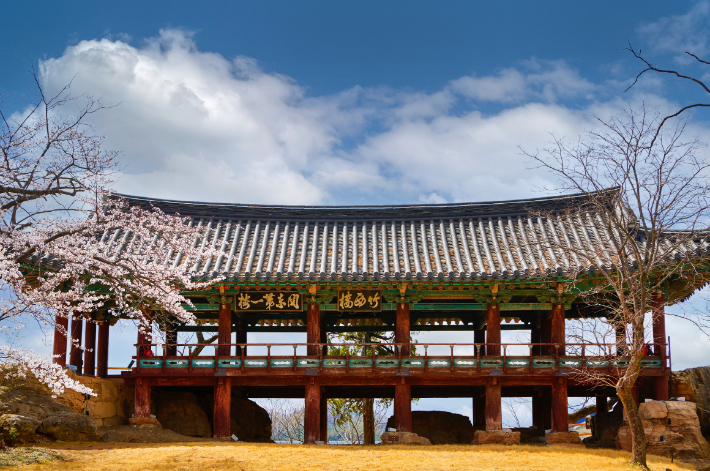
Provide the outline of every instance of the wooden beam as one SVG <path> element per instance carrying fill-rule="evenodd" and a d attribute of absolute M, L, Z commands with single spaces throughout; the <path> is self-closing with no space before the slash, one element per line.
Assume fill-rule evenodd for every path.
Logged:
<path fill-rule="evenodd" d="M 486 336 L 486 341 L 487 345 L 486 350 L 486 354 L 490 356 L 500 356 L 500 345 L 492 345 L 501 343 L 500 309 L 498 303 L 489 303 L 487 307 Z"/>
<path fill-rule="evenodd" d="M 97 358 L 97 376 L 104 379 L 108 374 L 108 359 L 109 337 L 109 332 L 110 326 L 108 321 L 104 321 L 99 324 L 98 331 Z"/>
<path fill-rule="evenodd" d="M 219 377 L 216 382 L 214 390 L 213 421 L 213 433 L 214 437 L 225 438 L 231 436 L 231 418 L 230 414 L 231 402 L 231 384 L 229 378 L 223 377 Z"/>
<path fill-rule="evenodd" d="M 230 356 L 230 348 L 232 333 L 232 329 L 231 306 L 228 304 L 224 304 L 220 306 L 218 325 L 218 344 L 220 344 L 217 349 L 217 356 Z"/>
<path fill-rule="evenodd" d="M 555 381 L 552 384 L 551 404 L 552 416 L 552 432 L 568 432 L 568 405 L 567 382 L 567 377 L 557 377 Z"/>
<path fill-rule="evenodd" d="M 318 377 L 310 377 L 305 386 L 305 400 L 304 423 L 304 443 L 309 444 L 313 444 L 320 439 L 321 435 L 320 429 L 321 423 L 321 387 Z"/>
<path fill-rule="evenodd" d="M 489 378 L 486 386 L 485 403 L 486 430 L 502 430 L 502 416 L 501 393 L 501 381 L 497 378 Z"/>
<path fill-rule="evenodd" d="M 394 409 L 395 427 L 398 432 L 412 432 L 411 393 L 411 387 L 406 377 L 400 377 L 396 379 L 394 401 Z"/>
<path fill-rule="evenodd" d="M 321 336 L 320 313 L 320 306 L 316 303 L 308 303 L 307 318 L 307 344 L 316 344 L 320 342 Z M 308 345 L 307 350 L 307 354 L 310 356 L 319 356 L 318 345 Z"/>
<path fill-rule="evenodd" d="M 83 366 L 84 374 L 90 376 L 95 376 L 96 344 L 96 323 L 88 319 L 85 326 L 84 343 L 84 357 Z"/>
<path fill-rule="evenodd" d="M 55 327 L 53 345 L 53 355 L 54 357 L 53 362 L 62 366 L 63 367 L 67 362 L 67 335 L 69 334 L 68 323 L 68 319 L 57 315 L 55 318 Z"/>
<path fill-rule="evenodd" d="M 76 317 L 72 319 L 71 330 L 71 337 L 72 343 L 70 347 L 70 359 L 69 364 L 75 366 L 79 375 L 82 375 L 82 352 L 81 348 L 82 340 L 82 335 L 84 320 L 80 317 Z"/>
<path fill-rule="evenodd" d="M 395 328 L 395 343 L 404 344 L 402 347 L 402 356 L 408 356 L 410 352 L 409 344 L 411 339 L 410 328 L 410 303 L 398 303 L 397 306 Z"/>
<path fill-rule="evenodd" d="M 551 343 L 560 345 L 560 348 L 554 353 L 558 353 L 561 355 L 565 355 L 565 345 L 566 341 L 565 336 L 565 312 L 563 304 L 553 304 L 551 319 Z"/>

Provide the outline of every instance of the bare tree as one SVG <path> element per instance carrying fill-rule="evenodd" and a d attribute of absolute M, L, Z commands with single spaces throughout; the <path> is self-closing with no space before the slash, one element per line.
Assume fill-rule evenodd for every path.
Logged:
<path fill-rule="evenodd" d="M 266 399 L 257 401 L 267 412 L 271 420 L 272 432 L 272 440 L 279 442 L 286 442 L 292 444 L 299 443 L 303 443 L 304 437 L 304 429 L 305 405 L 302 400 L 284 399 Z"/>
<path fill-rule="evenodd" d="M 626 411 L 633 440 L 632 460 L 646 468 L 646 440 L 637 405 L 633 398 L 633 388 L 641 370 L 645 345 L 645 317 L 655 303 L 674 304 L 694 288 L 701 287 L 707 280 L 706 269 L 709 259 L 707 222 L 710 215 L 710 185 L 707 178 L 708 164 L 698 157 L 697 152 L 702 146 L 697 140 L 683 137 L 684 123 L 658 130 L 663 121 L 658 114 L 642 108 L 638 111 L 626 110 L 621 116 L 599 121 L 601 130 L 590 132 L 587 138 L 571 145 L 557 138 L 552 147 L 528 156 L 557 177 L 559 192 L 584 194 L 586 202 L 582 207 L 570 207 L 566 212 L 538 215 L 554 235 L 538 247 L 568 267 L 569 282 L 560 291 L 578 287 L 591 309 L 604 310 L 609 324 L 607 328 L 620 333 L 618 346 L 606 352 L 615 370 L 583 368 L 575 373 L 586 383 L 613 386 Z M 663 315 L 663 311 L 657 308 L 654 315 Z M 602 280 L 592 285 L 591 278 Z"/>

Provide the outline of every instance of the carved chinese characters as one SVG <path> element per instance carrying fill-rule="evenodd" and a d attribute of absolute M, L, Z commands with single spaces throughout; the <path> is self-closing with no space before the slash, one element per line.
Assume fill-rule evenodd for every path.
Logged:
<path fill-rule="evenodd" d="M 297 293 L 271 292 L 249 293 L 241 292 L 236 299 L 236 309 L 243 311 L 251 310 L 256 311 L 270 310 L 271 311 L 302 311 L 301 295 Z"/>
<path fill-rule="evenodd" d="M 381 311 L 382 309 L 381 294 L 379 290 L 340 290 L 338 293 L 338 311 Z"/>

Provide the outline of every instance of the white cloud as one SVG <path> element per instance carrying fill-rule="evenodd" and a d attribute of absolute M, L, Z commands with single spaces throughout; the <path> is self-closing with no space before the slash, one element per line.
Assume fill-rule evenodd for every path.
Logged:
<path fill-rule="evenodd" d="M 683 53 L 687 51 L 700 56 L 708 54 L 708 41 L 710 37 L 709 29 L 710 25 L 710 2 L 703 0 L 693 5 L 687 13 L 680 15 L 675 15 L 661 18 L 654 22 L 642 25 L 636 29 L 642 39 L 649 44 L 655 52 L 675 54 L 677 61 L 688 62 L 693 60 Z"/>

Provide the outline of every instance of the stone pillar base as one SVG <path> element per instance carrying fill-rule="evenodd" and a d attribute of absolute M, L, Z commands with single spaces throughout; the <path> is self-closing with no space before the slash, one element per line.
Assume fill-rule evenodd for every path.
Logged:
<path fill-rule="evenodd" d="M 579 432 L 549 432 L 545 434 L 545 440 L 547 445 L 575 445 L 584 446 L 579 436 Z"/>
<path fill-rule="evenodd" d="M 420 437 L 416 434 L 411 432 L 384 432 L 381 437 L 381 444 L 394 445 L 404 445 L 408 444 L 425 445 L 431 445 L 430 440 L 424 437 Z"/>
<path fill-rule="evenodd" d="M 475 432 L 472 444 L 477 445 L 491 444 L 508 445 L 518 445 L 520 442 L 520 432 L 510 432 L 502 430 L 479 430 Z"/>

